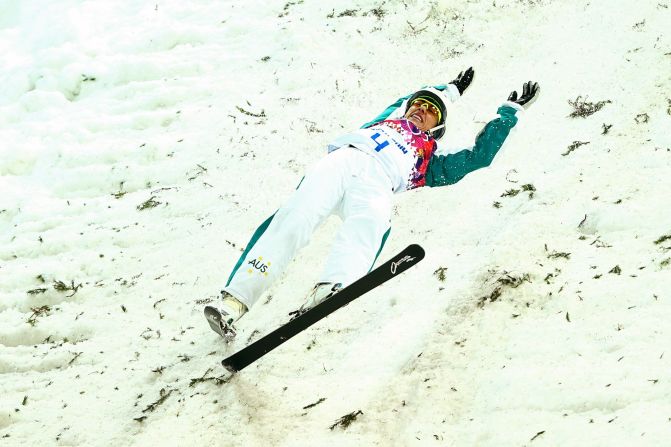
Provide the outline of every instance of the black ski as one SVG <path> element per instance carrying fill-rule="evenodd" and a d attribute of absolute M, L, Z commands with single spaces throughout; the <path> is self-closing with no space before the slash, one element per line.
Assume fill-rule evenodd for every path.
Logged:
<path fill-rule="evenodd" d="M 333 296 L 241 350 L 235 353 L 222 361 L 223 367 L 232 372 L 240 371 L 286 341 L 343 306 L 408 269 L 422 260 L 425 254 L 423 249 L 418 245 L 412 244 L 388 261 L 355 282 L 341 290 Z"/>

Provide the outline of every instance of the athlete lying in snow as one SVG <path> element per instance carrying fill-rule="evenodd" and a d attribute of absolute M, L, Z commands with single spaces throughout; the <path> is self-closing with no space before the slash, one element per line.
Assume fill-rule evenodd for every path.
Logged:
<path fill-rule="evenodd" d="M 300 310 L 305 311 L 324 300 L 365 274 L 371 269 L 389 234 L 393 194 L 424 186 L 437 187 L 456 183 L 473 170 L 489 166 L 517 121 L 516 113 L 531 104 L 538 97 L 539 85 L 530 81 L 525 83 L 520 97 L 515 90 L 498 109 L 499 117 L 489 122 L 477 136 L 474 146 L 456 153 L 444 155 L 436 155 L 437 142 L 445 133 L 447 104 L 456 101 L 471 83 L 475 72 L 470 67 L 449 84 L 423 88 L 410 95 L 400 98 L 377 117 L 354 132 L 341 136 L 328 146 L 328 155 L 311 167 L 297 189 L 285 204 L 257 229 L 230 275 L 222 293 L 222 300 L 215 305 L 206 307 L 205 314 L 213 330 L 229 340 L 235 336 L 234 322 L 244 315 L 280 275 L 299 249 L 305 245 L 316 228 L 331 214 L 338 214 L 343 221 L 332 247 L 320 280 L 314 287 Z"/>

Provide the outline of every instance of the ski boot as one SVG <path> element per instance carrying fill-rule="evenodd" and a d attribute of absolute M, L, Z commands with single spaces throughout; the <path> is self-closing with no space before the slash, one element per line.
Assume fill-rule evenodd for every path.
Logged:
<path fill-rule="evenodd" d="M 342 283 L 319 282 L 314 287 L 308 296 L 306 302 L 297 310 L 290 313 L 293 319 L 301 315 L 322 302 L 331 297 L 340 290 L 342 289 Z"/>
<path fill-rule="evenodd" d="M 248 311 L 247 307 L 237 299 L 227 292 L 222 291 L 222 300 L 217 307 L 207 305 L 204 309 L 205 316 L 211 328 L 228 342 L 232 341 L 236 335 L 236 330 L 233 324 Z"/>

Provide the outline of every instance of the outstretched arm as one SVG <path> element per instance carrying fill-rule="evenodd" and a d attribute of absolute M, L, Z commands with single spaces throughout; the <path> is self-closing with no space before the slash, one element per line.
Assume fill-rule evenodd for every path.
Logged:
<path fill-rule="evenodd" d="M 397 110 L 406 100 L 412 96 L 412 92 L 411 94 L 405 96 L 398 99 L 390 105 L 381 113 L 372 120 L 368 122 L 361 126 L 361 128 L 367 128 L 377 123 L 385 120 Z"/>
<path fill-rule="evenodd" d="M 509 102 L 498 109 L 499 117 L 489 122 L 478 135 L 473 147 L 453 154 L 441 155 L 434 155 L 429 162 L 426 174 L 426 186 L 435 187 L 453 184 L 457 182 L 470 172 L 490 165 L 493 159 L 517 121 L 516 113 L 518 109 Z"/>
<path fill-rule="evenodd" d="M 449 185 L 457 182 L 470 172 L 490 165 L 517 121 L 516 112 L 531 104 L 537 95 L 539 88 L 537 83 L 532 84 L 530 80 L 524 87 L 523 94 L 518 98 L 516 92 L 511 93 L 508 101 L 498 109 L 499 117 L 489 122 L 478 135 L 473 147 L 453 154 L 443 155 L 434 155 L 429 162 L 426 174 L 426 186 L 432 187 Z"/>

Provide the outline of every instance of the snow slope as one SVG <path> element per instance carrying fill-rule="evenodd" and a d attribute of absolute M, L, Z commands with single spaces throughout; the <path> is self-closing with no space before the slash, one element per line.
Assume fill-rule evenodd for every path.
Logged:
<path fill-rule="evenodd" d="M 14 2 L 0 1 L 0 280 L 0 446 L 300 445 L 595 446 L 664 446 L 671 437 L 671 216 L 668 211 L 671 182 L 671 46 L 669 1 L 510 0 L 293 2 L 117 1 Z M 219 360 L 287 319 L 316 279 L 338 221 L 329 221 L 267 296 L 240 323 L 241 334 L 234 345 L 225 347 L 202 319 L 203 304 L 214 300 L 253 230 L 288 197 L 309 164 L 323 156 L 326 142 L 370 119 L 398 97 L 426 84 L 448 82 L 471 64 L 476 70 L 475 82 L 450 114 L 446 140 L 451 147 L 467 146 L 509 93 L 531 79 L 541 83 L 542 95 L 523 117 L 490 168 L 472 174 L 453 187 L 415 190 L 398 196 L 393 232 L 381 256 L 385 259 L 412 241 L 424 246 L 428 255 L 422 264 L 335 314 L 231 379 Z M 349 413 L 351 425 L 335 423 Z"/>

